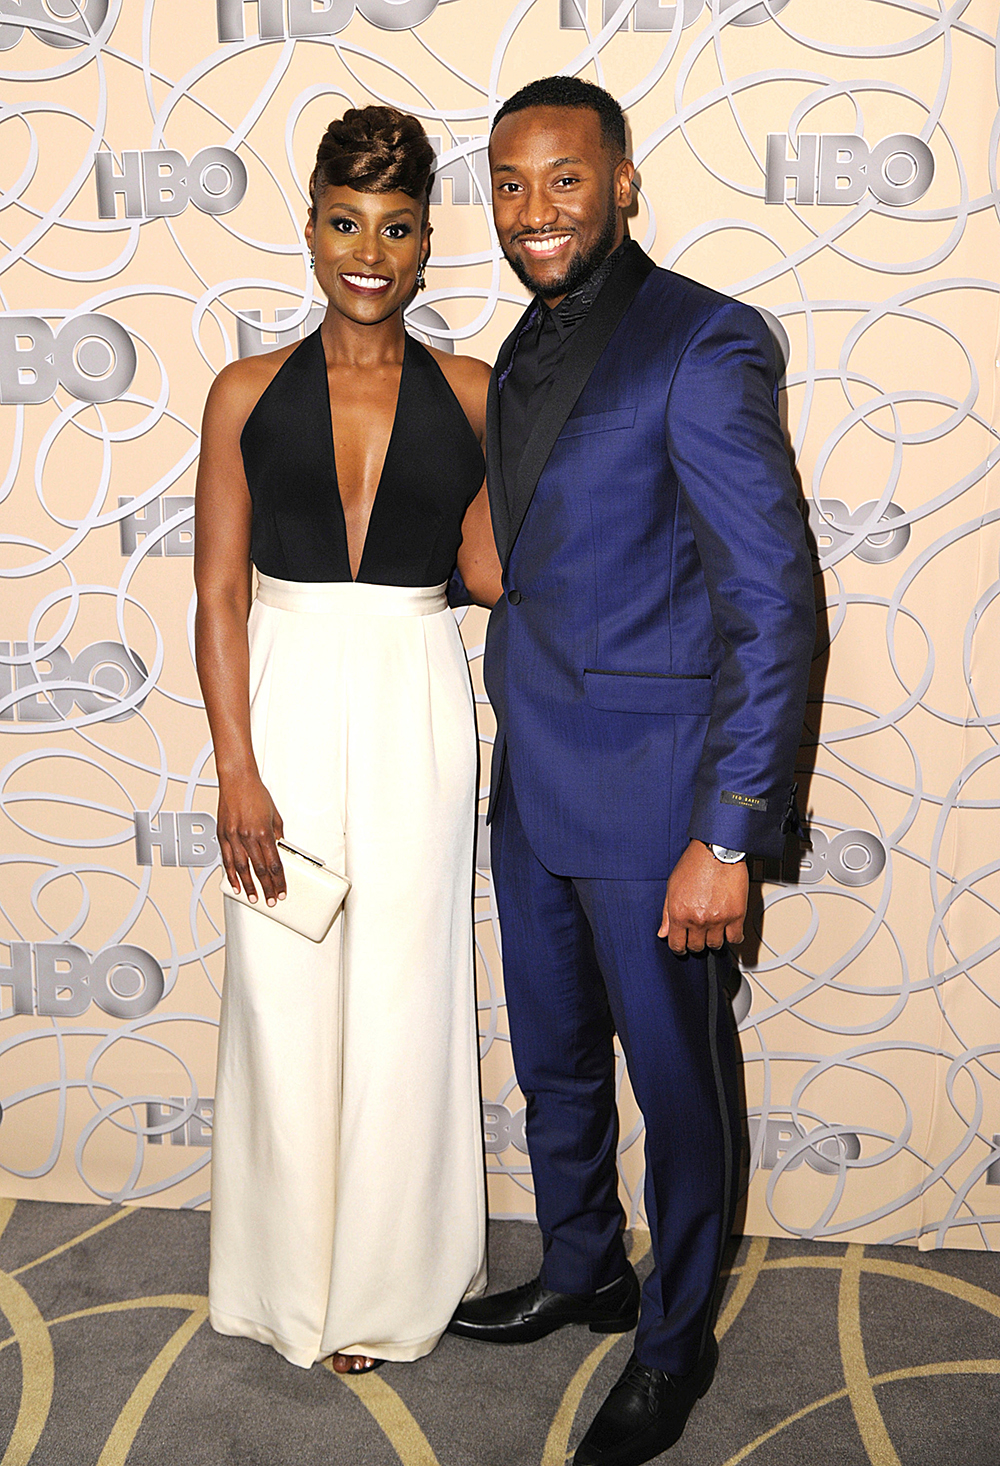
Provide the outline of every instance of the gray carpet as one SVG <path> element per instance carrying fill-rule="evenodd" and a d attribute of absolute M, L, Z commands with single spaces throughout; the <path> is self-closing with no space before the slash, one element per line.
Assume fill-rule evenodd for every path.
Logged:
<path fill-rule="evenodd" d="M 563 1466 L 631 1350 L 629 1336 L 605 1338 L 574 1327 L 530 1346 L 503 1350 L 446 1337 L 431 1357 L 346 1383 L 321 1365 L 302 1372 L 256 1343 L 216 1336 L 205 1320 L 208 1218 L 204 1214 L 0 1201 L 0 1447 L 5 1466 L 305 1466 Z M 695 1410 L 682 1441 L 662 1459 L 675 1466 L 951 1466 L 994 1466 L 1000 1459 L 996 1408 L 1000 1400 L 1000 1260 L 994 1255 L 747 1239 L 735 1252 L 717 1328 L 722 1354 L 716 1384 Z M 522 1281 L 537 1270 L 539 1244 L 533 1226 L 495 1222 L 490 1233 L 491 1290 Z M 647 1235 L 631 1238 L 641 1273 L 648 1266 Z"/>

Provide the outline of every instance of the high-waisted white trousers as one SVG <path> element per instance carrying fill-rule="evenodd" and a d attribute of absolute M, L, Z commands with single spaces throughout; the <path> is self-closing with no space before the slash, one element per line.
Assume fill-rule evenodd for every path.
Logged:
<path fill-rule="evenodd" d="M 234 902 L 226 901 L 226 959 L 215 1108 L 209 1300 L 214 1329 L 265 1342 L 303 1368 L 338 1350 L 404 1362 L 431 1351 L 462 1298 L 481 1292 L 485 1281 L 484 1186 L 472 938 L 473 845 L 477 763 L 473 700 L 466 656 L 442 587 L 412 589 L 360 583 L 295 583 L 261 576 L 249 623 L 252 742 L 261 775 L 284 821 L 285 838 L 345 873 L 353 883 L 342 914 L 319 945 Z"/>

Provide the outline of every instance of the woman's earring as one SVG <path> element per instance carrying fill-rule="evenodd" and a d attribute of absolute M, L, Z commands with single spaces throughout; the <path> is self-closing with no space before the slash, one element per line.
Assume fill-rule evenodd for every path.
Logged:
<path fill-rule="evenodd" d="M 420 262 L 416 275 L 416 287 L 419 291 L 425 289 L 426 284 L 425 273 L 425 261 Z"/>
<path fill-rule="evenodd" d="M 311 249 L 309 255 L 309 260 L 310 270 L 314 271 L 315 263 L 315 257 L 314 253 Z"/>

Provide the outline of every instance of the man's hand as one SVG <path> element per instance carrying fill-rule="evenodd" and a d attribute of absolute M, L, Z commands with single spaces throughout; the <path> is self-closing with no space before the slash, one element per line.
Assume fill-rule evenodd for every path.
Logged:
<path fill-rule="evenodd" d="M 659 936 L 667 939 L 672 950 L 677 954 L 721 949 L 725 940 L 737 944 L 742 941 L 748 894 L 748 871 L 745 861 L 730 865 L 717 860 L 703 842 L 692 840 L 676 865 L 669 879 Z"/>

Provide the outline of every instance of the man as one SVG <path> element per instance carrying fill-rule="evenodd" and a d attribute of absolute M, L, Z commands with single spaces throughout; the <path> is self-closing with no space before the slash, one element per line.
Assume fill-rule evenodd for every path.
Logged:
<path fill-rule="evenodd" d="M 795 806 L 792 778 L 814 636 L 811 566 L 779 420 L 771 336 L 758 312 L 654 265 L 624 230 L 633 174 L 620 107 L 604 90 L 574 78 L 546 78 L 519 91 L 498 112 L 489 145 L 497 232 L 507 261 L 536 297 L 500 352 L 488 406 L 488 488 L 506 592 L 491 615 L 484 673 L 498 721 L 492 776 L 492 861 L 501 923 L 508 1012 L 516 1071 L 523 1094 L 544 1258 L 539 1277 L 523 1287 L 462 1306 L 452 1331 L 494 1342 L 527 1342 L 570 1322 L 609 1332 L 638 1326 L 634 1355 L 577 1449 L 574 1466 L 636 1466 L 672 1445 L 714 1375 L 713 1296 L 734 1213 L 740 1151 L 736 1048 L 724 988 L 729 962 L 724 943 L 741 941 L 749 878 L 743 853 L 778 855 Z M 655 1266 L 641 1293 L 623 1250 L 616 1170 L 617 1129 L 612 1040 L 617 1029 L 645 1125 L 645 1203 Z"/>

